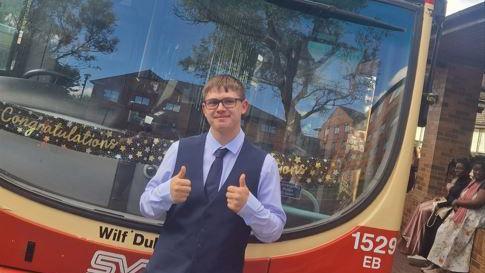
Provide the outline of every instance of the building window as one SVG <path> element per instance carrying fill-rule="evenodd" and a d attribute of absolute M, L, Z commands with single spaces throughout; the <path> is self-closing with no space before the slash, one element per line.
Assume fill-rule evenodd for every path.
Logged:
<path fill-rule="evenodd" d="M 133 124 L 141 124 L 142 121 L 144 117 L 138 112 L 134 111 L 130 111 L 128 118 L 128 122 L 129 122 Z"/>
<path fill-rule="evenodd" d="M 424 139 L 425 127 L 417 127 L 416 133 L 414 141 L 415 141 L 415 146 L 417 146 L 421 147 Z"/>
<path fill-rule="evenodd" d="M 146 97 L 139 96 L 135 96 L 132 102 L 134 103 L 148 106 L 150 102 L 150 99 Z"/>
<path fill-rule="evenodd" d="M 180 112 L 180 104 L 171 103 L 167 103 L 163 108 L 163 110 L 167 111 Z"/>
<path fill-rule="evenodd" d="M 262 123 L 261 126 L 261 130 L 266 133 L 273 134 L 277 133 L 276 132 L 276 126 L 272 125 L 273 124 Z"/>
<path fill-rule="evenodd" d="M 337 126 L 339 125 L 335 126 L 334 130 L 334 134 L 339 134 L 339 126 Z"/>
<path fill-rule="evenodd" d="M 328 139 L 330 129 L 327 127 L 326 129 L 325 127 L 323 140 L 325 143 Z"/>
<path fill-rule="evenodd" d="M 345 123 L 344 131 L 347 133 L 350 132 L 350 127 L 348 123 Z"/>
<path fill-rule="evenodd" d="M 476 128 L 474 132 L 470 149 L 471 153 L 476 154 L 485 154 L 485 129 L 480 129 Z"/>
<path fill-rule="evenodd" d="M 103 97 L 105 100 L 114 102 L 118 102 L 119 96 L 119 91 L 115 90 L 107 89 L 105 91 L 104 89 Z"/>

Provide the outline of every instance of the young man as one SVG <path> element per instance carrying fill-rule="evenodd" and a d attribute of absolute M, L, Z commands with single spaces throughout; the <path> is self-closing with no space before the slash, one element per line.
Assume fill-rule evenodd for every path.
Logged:
<path fill-rule="evenodd" d="M 203 112 L 210 126 L 208 133 L 183 139 L 173 144 L 168 150 L 155 176 L 150 181 L 140 199 L 140 211 L 145 217 L 158 218 L 166 210 L 167 215 L 154 252 L 147 267 L 147 273 L 239 273 L 243 272 L 244 255 L 250 231 L 262 242 L 273 242 L 280 237 L 287 218 L 281 206 L 280 179 L 277 165 L 273 157 L 250 143 L 241 129 L 241 116 L 248 111 L 249 104 L 245 97 L 244 87 L 240 81 L 229 75 L 219 75 L 209 80 L 204 88 Z"/>

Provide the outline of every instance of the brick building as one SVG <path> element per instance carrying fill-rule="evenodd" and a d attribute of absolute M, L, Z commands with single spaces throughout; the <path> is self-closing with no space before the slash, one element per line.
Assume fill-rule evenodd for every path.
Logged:
<path fill-rule="evenodd" d="M 417 183 L 415 189 L 408 193 L 404 212 L 403 225 L 407 222 L 415 207 L 421 202 L 437 196 L 443 195 L 445 191 L 447 165 L 451 158 L 467 157 L 473 149 L 472 141 L 478 142 L 477 132 L 473 138 L 477 120 L 477 115 L 482 109 L 480 99 L 485 91 L 484 77 L 485 67 L 485 3 L 481 3 L 467 9 L 449 16 L 445 20 L 438 51 L 437 65 L 434 74 L 432 92 L 438 95 L 438 101 L 429 107 L 428 115 L 417 174 Z M 485 229 L 480 229 L 475 238 L 470 273 L 485 272 Z"/>
<path fill-rule="evenodd" d="M 93 86 L 92 99 L 101 103 L 106 110 L 106 117 L 102 124 L 108 123 L 109 126 L 116 128 L 126 126 L 131 130 L 136 131 L 142 130 L 143 120 L 147 114 L 154 119 L 151 127 L 155 133 L 163 138 L 174 139 L 183 136 L 198 134 L 205 121 L 200 110 L 200 104 L 202 100 L 202 86 L 180 81 L 163 79 L 150 70 L 143 71 L 92 80 Z"/>
<path fill-rule="evenodd" d="M 174 139 L 198 134 L 208 129 L 208 125 L 202 113 L 202 92 L 203 86 L 181 81 L 163 79 L 151 70 L 118 75 L 92 80 L 93 88 L 91 100 L 99 105 L 105 113 L 102 118 L 101 124 L 118 129 L 128 129 L 134 131 L 144 130 L 144 120 L 146 116 L 153 118 L 150 128 L 153 133 L 165 139 Z M 251 105 L 243 120 L 242 126 L 247 135 L 259 146 L 269 151 L 282 150 L 284 145 L 282 141 L 286 126 L 285 121 L 257 107 Z M 319 154 L 318 139 L 307 136 L 298 136 L 294 147 L 304 147 Z"/>
<path fill-rule="evenodd" d="M 337 158 L 342 158 L 342 156 L 348 149 L 348 141 L 352 140 L 354 135 L 359 136 L 358 132 L 365 130 L 366 115 L 363 113 L 347 107 L 341 106 L 337 106 L 325 123 L 323 123 L 319 132 L 320 145 L 323 149 L 324 157 L 328 159 Z M 361 139 L 365 141 L 365 136 Z"/>
<path fill-rule="evenodd" d="M 326 122 L 322 124 L 319 134 L 320 145 L 323 151 L 323 157 L 331 162 L 329 173 L 335 174 L 339 176 L 339 187 L 335 194 L 345 193 L 349 198 L 348 202 L 353 202 L 357 198 L 359 185 L 359 179 L 362 167 L 361 161 L 366 139 L 366 134 L 367 114 L 361 112 L 344 106 L 337 106 Z"/>

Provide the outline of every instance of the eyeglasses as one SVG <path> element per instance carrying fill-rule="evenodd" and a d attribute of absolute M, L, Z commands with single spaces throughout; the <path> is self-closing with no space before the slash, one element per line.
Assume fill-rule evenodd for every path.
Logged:
<path fill-rule="evenodd" d="M 223 106 L 228 109 L 236 107 L 237 101 L 243 101 L 243 99 L 237 98 L 225 98 L 221 100 L 217 99 L 210 99 L 206 100 L 203 102 L 207 109 L 212 110 L 216 109 L 222 101 Z"/>

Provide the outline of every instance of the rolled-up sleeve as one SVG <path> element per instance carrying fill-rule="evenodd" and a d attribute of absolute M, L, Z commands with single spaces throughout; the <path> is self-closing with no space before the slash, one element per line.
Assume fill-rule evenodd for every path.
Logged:
<path fill-rule="evenodd" d="M 170 194 L 170 184 L 169 182 L 174 171 L 178 148 L 178 142 L 174 142 L 167 151 L 155 175 L 148 183 L 143 193 L 140 198 L 140 211 L 143 216 L 154 219 L 158 219 L 164 212 L 168 211 L 173 203 Z"/>
<path fill-rule="evenodd" d="M 283 210 L 281 202 L 281 198 L 280 177 L 277 164 L 273 157 L 268 154 L 264 161 L 260 177 L 258 189 L 258 198 L 251 194 L 251 193 L 245 206 L 239 211 L 238 215 L 242 217 L 246 224 L 250 226 L 255 236 L 262 242 L 273 242 L 280 238 L 286 221 L 286 215 Z"/>

